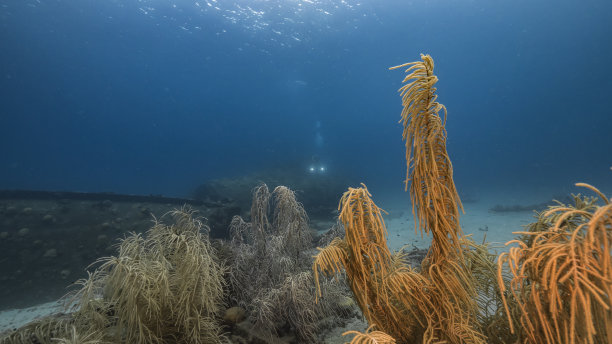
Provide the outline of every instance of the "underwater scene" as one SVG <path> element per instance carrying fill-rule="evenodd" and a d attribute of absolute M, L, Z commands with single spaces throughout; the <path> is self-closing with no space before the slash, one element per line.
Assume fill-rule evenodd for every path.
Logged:
<path fill-rule="evenodd" d="M 0 13 L 0 344 L 101 343 L 171 344 L 416 343 L 612 344 L 612 1 L 601 0 L 1 0 Z"/>

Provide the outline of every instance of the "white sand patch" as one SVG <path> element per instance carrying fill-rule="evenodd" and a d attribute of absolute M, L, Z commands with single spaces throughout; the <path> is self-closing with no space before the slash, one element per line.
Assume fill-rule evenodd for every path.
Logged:
<path fill-rule="evenodd" d="M 493 212 L 488 210 L 497 204 L 483 202 L 465 205 L 465 212 L 460 219 L 461 226 L 465 234 L 471 234 L 473 239 L 478 243 L 482 242 L 486 234 L 486 241 L 490 243 L 503 245 L 509 241 L 517 238 L 516 232 L 525 231 L 525 226 L 535 221 L 534 215 L 533 211 L 507 212 Z"/>
<path fill-rule="evenodd" d="M 33 321 L 52 314 L 63 312 L 64 308 L 63 302 L 59 301 L 55 301 L 23 309 L 16 309 L 1 311 L 0 314 L 0 334 L 5 333 L 3 332 L 19 328 Z"/>
<path fill-rule="evenodd" d="M 486 234 L 486 242 L 502 245 L 517 237 L 513 232 L 523 231 L 525 225 L 535 221 L 533 211 L 509 212 L 493 212 L 489 210 L 499 203 L 492 201 L 480 200 L 473 203 L 464 204 L 465 213 L 460 215 L 460 223 L 464 234 L 471 234 L 476 243 L 481 243 Z M 393 252 L 405 246 L 409 248 L 416 247 L 422 249 L 428 248 L 431 242 L 431 236 L 426 235 L 422 238 L 419 230 L 416 234 L 414 222 L 411 208 L 405 208 L 405 201 L 400 204 L 387 204 L 389 215 L 384 216 L 388 232 L 388 245 Z"/>

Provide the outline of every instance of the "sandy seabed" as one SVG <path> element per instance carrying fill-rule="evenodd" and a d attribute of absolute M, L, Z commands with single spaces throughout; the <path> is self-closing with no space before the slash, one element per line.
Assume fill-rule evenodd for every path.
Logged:
<path fill-rule="evenodd" d="M 0 312 L 0 338 L 4 332 L 16 329 L 33 321 L 49 315 L 59 313 L 64 311 L 63 303 L 59 301 L 54 301 L 22 309 L 13 309 Z"/>

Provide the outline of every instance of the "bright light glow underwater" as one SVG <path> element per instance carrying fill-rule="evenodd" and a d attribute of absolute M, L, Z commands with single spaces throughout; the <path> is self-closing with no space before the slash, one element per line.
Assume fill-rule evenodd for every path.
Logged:
<path fill-rule="evenodd" d="M 328 169 L 324 166 L 322 165 L 320 166 L 310 166 L 308 170 L 311 174 L 316 174 L 314 173 L 320 174 L 324 174 L 327 170 Z"/>

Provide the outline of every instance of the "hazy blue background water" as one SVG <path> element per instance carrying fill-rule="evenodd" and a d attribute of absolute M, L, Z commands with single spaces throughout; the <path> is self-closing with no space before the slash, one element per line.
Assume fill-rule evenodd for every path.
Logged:
<path fill-rule="evenodd" d="M 367 183 L 373 191 L 401 190 L 406 167 L 399 119 L 401 104 L 396 92 L 404 75 L 387 67 L 419 59 L 419 53 L 430 53 L 436 61 L 439 101 L 448 107 L 448 145 L 459 187 L 468 190 L 533 190 L 539 188 L 570 190 L 573 182 L 586 181 L 609 191 L 612 187 L 612 4 L 609 0 L 542 1 L 538 0 L 491 1 L 273 0 L 265 1 L 179 0 L 1 0 L 0 11 L 0 188 L 119 192 L 184 196 L 207 179 L 243 175 L 268 168 L 291 167 L 306 174 L 312 155 L 318 155 L 330 174 L 342 174 Z"/>

